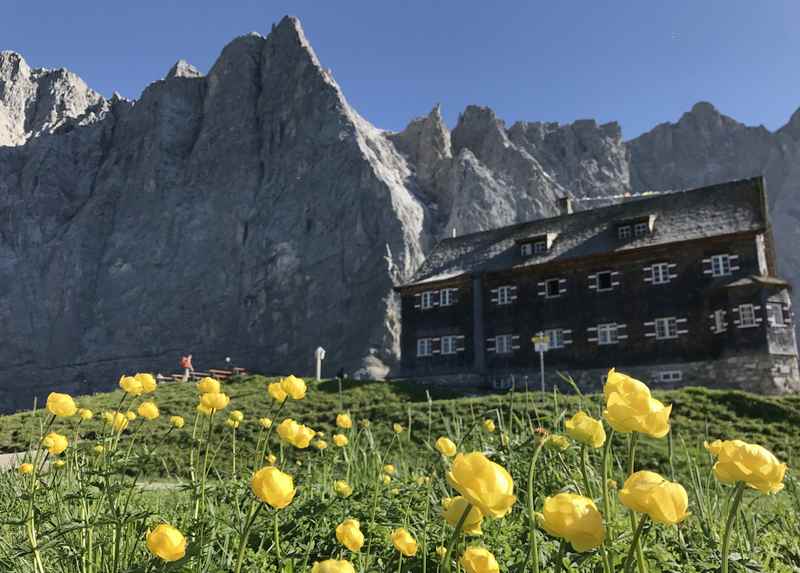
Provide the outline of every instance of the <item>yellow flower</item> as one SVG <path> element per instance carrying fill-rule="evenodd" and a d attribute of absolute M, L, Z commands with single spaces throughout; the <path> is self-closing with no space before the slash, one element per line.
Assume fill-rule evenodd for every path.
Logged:
<path fill-rule="evenodd" d="M 455 528 L 461 518 L 469 503 L 463 496 L 458 496 L 454 498 L 443 498 L 442 505 L 443 510 L 442 514 L 447 523 L 451 526 Z M 462 528 L 465 535 L 482 535 L 481 525 L 483 516 L 480 510 L 476 506 L 472 506 L 463 523 Z"/>
<path fill-rule="evenodd" d="M 140 404 L 137 410 L 138 414 L 144 418 L 151 421 L 157 419 L 160 415 L 159 409 L 155 403 L 151 401 L 147 401 Z"/>
<path fill-rule="evenodd" d="M 349 441 L 347 437 L 343 434 L 335 434 L 333 437 L 333 441 L 336 446 L 339 447 L 343 447 L 347 445 Z"/>
<path fill-rule="evenodd" d="M 328 445 L 326 441 L 322 440 L 317 440 L 313 442 L 313 446 L 318 450 L 321 451 L 326 449 Z"/>
<path fill-rule="evenodd" d="M 346 519 L 336 527 L 335 533 L 337 540 L 351 551 L 359 552 L 364 543 L 364 536 L 361 531 L 359 521 L 352 519 Z"/>
<path fill-rule="evenodd" d="M 57 417 L 71 417 L 76 413 L 77 407 L 72 397 L 67 394 L 53 392 L 48 395 L 46 407 L 51 414 Z"/>
<path fill-rule="evenodd" d="M 42 441 L 42 445 L 47 448 L 50 454 L 55 455 L 59 455 L 68 448 L 68 441 L 65 436 L 51 431 Z"/>
<path fill-rule="evenodd" d="M 262 428 L 267 429 L 271 427 L 272 425 L 272 420 L 267 417 L 263 417 L 259 419 L 259 424 Z"/>
<path fill-rule="evenodd" d="M 383 473 L 390 476 L 394 475 L 396 472 L 396 467 L 392 464 L 387 464 L 383 466 Z"/>
<path fill-rule="evenodd" d="M 398 496 L 400 493 L 400 492 L 399 488 L 394 488 L 390 490 L 389 494 L 394 497 Z"/>
<path fill-rule="evenodd" d="M 217 393 L 206 393 L 201 396 L 201 403 L 204 407 L 214 411 L 224 410 L 228 405 L 231 399 L 224 393 L 219 392 Z"/>
<path fill-rule="evenodd" d="M 200 402 L 196 408 L 197 412 L 206 416 L 210 416 L 213 410 L 210 408 L 206 406 L 201 402 Z"/>
<path fill-rule="evenodd" d="M 399 434 L 403 432 L 404 431 L 404 427 L 400 424 L 398 423 L 394 423 L 392 427 L 395 434 Z"/>
<path fill-rule="evenodd" d="M 103 454 L 105 451 L 105 447 L 102 445 L 98 445 L 93 446 L 93 451 L 98 455 Z"/>
<path fill-rule="evenodd" d="M 126 393 L 135 396 L 140 396 L 143 392 L 143 388 L 141 382 L 133 376 L 122 376 L 119 381 L 119 387 Z"/>
<path fill-rule="evenodd" d="M 398 528 L 391 532 L 391 539 L 394 546 L 401 554 L 407 557 L 411 557 L 415 555 L 417 551 L 417 542 L 405 528 Z"/>
<path fill-rule="evenodd" d="M 112 423 L 114 419 L 114 413 L 108 411 L 104 411 L 101 415 L 102 419 L 103 419 L 104 423 L 108 424 L 112 424 Z"/>
<path fill-rule="evenodd" d="M 430 477 L 428 476 L 418 476 L 416 479 L 416 484 L 419 486 L 427 485 L 430 481 Z"/>
<path fill-rule="evenodd" d="M 486 431 L 491 433 L 495 433 L 496 427 L 494 421 L 490 419 L 485 419 L 483 422 L 483 426 Z"/>
<path fill-rule="evenodd" d="M 568 540 L 575 551 L 584 552 L 600 546 L 604 540 L 605 532 L 602 516 L 591 499 L 571 493 L 561 493 L 545 499 L 543 513 L 540 517 L 540 525 L 551 535 Z"/>
<path fill-rule="evenodd" d="M 166 562 L 173 562 L 182 559 L 185 555 L 187 543 L 185 538 L 179 530 L 167 524 L 160 524 L 153 530 L 148 532 L 146 539 L 146 545 L 151 553 Z"/>
<path fill-rule="evenodd" d="M 277 432 L 282 439 L 297 448 L 304 449 L 308 447 L 312 438 L 314 438 L 315 434 L 314 430 L 306 426 L 299 424 L 291 418 L 286 418 L 278 425 Z"/>
<path fill-rule="evenodd" d="M 345 498 L 349 497 L 353 492 L 352 488 L 349 483 L 343 480 L 338 480 L 334 482 L 334 489 L 337 494 L 342 497 Z"/>
<path fill-rule="evenodd" d="M 93 413 L 91 410 L 84 408 L 80 408 L 78 411 L 78 415 L 82 421 L 88 421 L 92 419 L 93 417 Z"/>
<path fill-rule="evenodd" d="M 125 414 L 126 418 L 130 421 L 134 421 L 137 417 L 137 414 L 129 410 L 130 411 L 126 411 Z"/>
<path fill-rule="evenodd" d="M 273 382 L 268 385 L 268 394 L 276 401 L 280 403 L 284 402 L 287 399 L 288 395 L 284 390 L 279 382 Z"/>
<path fill-rule="evenodd" d="M 355 570 L 351 562 L 344 560 L 338 560 L 331 559 L 320 562 L 315 562 L 310 573 L 355 573 Z"/>
<path fill-rule="evenodd" d="M 440 560 L 445 558 L 445 557 L 447 553 L 447 548 L 443 546 L 437 546 L 435 550 L 435 552 L 437 556 Z"/>
<path fill-rule="evenodd" d="M 307 389 L 306 383 L 302 379 L 298 378 L 293 375 L 288 375 L 290 376 L 280 379 L 280 387 L 294 400 L 301 400 L 305 397 Z"/>
<path fill-rule="evenodd" d="M 457 447 L 453 441 L 446 437 L 439 437 L 436 442 L 436 449 L 442 454 L 447 457 L 453 457 L 457 451 Z"/>
<path fill-rule="evenodd" d="M 200 394 L 215 393 L 219 393 L 221 390 L 220 382 L 212 377 L 204 377 L 196 385 L 198 390 Z"/>
<path fill-rule="evenodd" d="M 460 565 L 464 568 L 466 573 L 499 573 L 499 566 L 493 554 L 486 549 L 481 547 L 468 547 L 460 559 Z"/>
<path fill-rule="evenodd" d="M 128 425 L 129 421 L 128 417 L 124 414 L 119 412 L 114 412 L 111 419 L 111 424 L 114 431 L 119 432 L 123 431 Z"/>
<path fill-rule="evenodd" d="M 591 417 L 581 410 L 570 419 L 565 422 L 566 433 L 574 440 L 582 444 L 587 445 L 593 448 L 600 448 L 605 444 L 606 436 L 602 422 Z"/>
<path fill-rule="evenodd" d="M 227 426 L 233 429 L 237 429 L 241 423 L 230 417 L 225 421 L 226 426 Z"/>
<path fill-rule="evenodd" d="M 34 466 L 30 463 L 23 463 L 18 466 L 17 470 L 20 474 L 24 475 L 28 475 L 34 472 Z"/>
<path fill-rule="evenodd" d="M 348 429 L 352 428 L 353 423 L 351 418 L 349 414 L 345 413 L 342 413 L 337 415 L 336 421 L 336 425 L 340 428 L 344 429 Z"/>
<path fill-rule="evenodd" d="M 268 466 L 261 469 L 254 474 L 251 480 L 251 488 L 253 492 L 261 501 L 265 502 L 276 509 L 282 509 L 288 506 L 292 501 L 296 492 L 292 476 L 283 472 L 272 466 Z"/>
<path fill-rule="evenodd" d="M 570 445 L 569 439 L 562 435 L 558 434 L 554 434 L 547 437 L 545 444 L 546 447 L 563 451 L 568 449 Z"/>
<path fill-rule="evenodd" d="M 56 469 L 60 469 L 64 467 L 65 467 L 66 463 L 64 460 L 59 459 L 53 462 L 53 467 Z"/>
<path fill-rule="evenodd" d="M 381 478 L 381 480 L 384 485 L 388 485 L 391 483 L 391 479 L 389 475 L 383 474 Z"/>
<path fill-rule="evenodd" d="M 447 474 L 447 482 L 460 493 L 485 516 L 493 518 L 500 518 L 509 513 L 517 498 L 513 495 L 514 484 L 511 475 L 501 466 L 489 460 L 480 451 L 467 454 L 458 454 L 455 458 L 450 469 Z"/>
<path fill-rule="evenodd" d="M 640 381 L 611 369 L 608 374 L 607 381 L 604 387 L 604 394 L 606 405 L 603 415 L 615 431 L 623 433 L 638 432 L 657 438 L 664 437 L 670 430 L 669 418 L 671 411 L 671 406 L 665 406 L 659 401 L 653 398 L 648 387 Z"/>
<path fill-rule="evenodd" d="M 359 421 L 360 426 L 364 429 L 368 429 L 369 428 L 371 424 L 369 419 L 363 419 Z"/>
<path fill-rule="evenodd" d="M 241 423 L 244 419 L 244 414 L 239 410 L 233 410 L 229 415 L 229 417 L 237 422 Z"/>
<path fill-rule="evenodd" d="M 273 465 L 276 463 L 277 459 L 277 457 L 273 454 L 269 454 L 266 459 L 268 463 L 268 464 Z"/>
<path fill-rule="evenodd" d="M 174 428 L 179 429 L 183 428 L 185 424 L 185 421 L 183 417 L 179 416 L 171 416 L 170 419 L 170 423 Z"/>
<path fill-rule="evenodd" d="M 142 389 L 142 393 L 146 394 L 155 392 L 157 387 L 156 379 L 151 374 L 147 373 L 138 373 L 133 377 L 140 382 Z"/>
<path fill-rule="evenodd" d="M 777 493 L 784 488 L 783 480 L 786 472 L 786 464 L 780 462 L 770 451 L 759 445 L 747 443 L 740 440 L 721 441 L 717 440 L 704 446 L 718 459 L 713 468 L 715 475 L 720 482 L 731 484 L 738 482 L 744 482 L 751 488 L 766 494 Z"/>
<path fill-rule="evenodd" d="M 325 432 L 319 431 L 318 432 L 317 430 L 316 435 L 319 438 L 323 438 L 325 436 Z"/>
<path fill-rule="evenodd" d="M 619 494 L 620 503 L 637 512 L 648 514 L 652 520 L 659 523 L 673 525 L 681 522 L 691 515 L 687 512 L 688 504 L 688 497 L 685 489 L 678 483 L 668 481 L 655 472 L 645 471 L 640 471 L 629 476 Z"/>

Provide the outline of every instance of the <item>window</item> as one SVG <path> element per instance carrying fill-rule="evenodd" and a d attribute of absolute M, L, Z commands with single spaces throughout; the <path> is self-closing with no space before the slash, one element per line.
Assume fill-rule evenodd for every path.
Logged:
<path fill-rule="evenodd" d="M 608 291 L 613 289 L 612 280 L 612 273 L 609 271 L 605 271 L 603 272 L 597 273 L 597 291 Z"/>
<path fill-rule="evenodd" d="M 417 357 L 426 357 L 432 355 L 432 339 L 428 338 L 417 339 Z"/>
<path fill-rule="evenodd" d="M 448 288 L 440 290 L 440 306 L 450 306 L 456 303 L 455 296 L 458 289 L 454 288 Z"/>
<path fill-rule="evenodd" d="M 441 339 L 441 355 L 449 355 L 456 354 L 457 350 L 457 336 L 443 336 Z"/>
<path fill-rule="evenodd" d="M 713 329 L 715 333 L 726 332 L 727 324 L 725 320 L 726 314 L 726 310 L 715 310 L 713 316 Z"/>
<path fill-rule="evenodd" d="M 677 325 L 676 318 L 672 317 L 668 317 L 666 318 L 659 318 L 655 319 L 655 325 L 656 339 L 661 339 L 659 340 L 677 338 Z"/>
<path fill-rule="evenodd" d="M 512 300 L 513 288 L 512 286 L 502 286 L 497 289 L 497 305 L 506 305 L 511 304 Z"/>
<path fill-rule="evenodd" d="M 496 336 L 495 341 L 495 349 L 497 354 L 508 354 L 512 353 L 512 335 L 508 334 Z"/>
<path fill-rule="evenodd" d="M 632 235 L 631 229 L 630 225 L 624 225 L 618 227 L 617 231 L 619 239 L 629 239 Z"/>
<path fill-rule="evenodd" d="M 561 292 L 560 287 L 560 279 L 550 279 L 545 282 L 545 290 L 547 298 L 552 298 L 560 296 Z"/>
<path fill-rule="evenodd" d="M 646 236 L 649 232 L 649 224 L 645 222 L 639 222 L 634 225 L 634 236 L 638 238 Z"/>
<path fill-rule="evenodd" d="M 682 371 L 678 370 L 671 370 L 667 371 L 663 371 L 659 372 L 657 378 L 659 382 L 665 383 L 680 382 L 683 378 Z"/>
<path fill-rule="evenodd" d="M 433 291 L 426 291 L 421 294 L 421 309 L 428 309 L 432 308 L 433 304 Z"/>
<path fill-rule="evenodd" d="M 550 350 L 564 348 L 564 333 L 562 329 L 551 329 L 543 331 L 543 335 L 548 338 L 548 347 Z"/>
<path fill-rule="evenodd" d="M 533 246 L 534 253 L 538 254 L 542 254 L 546 253 L 548 249 L 547 246 L 547 242 L 545 241 L 537 241 Z"/>
<path fill-rule="evenodd" d="M 767 316 L 768 324 L 773 327 L 784 327 L 786 326 L 783 308 L 780 303 L 767 303 Z"/>
<path fill-rule="evenodd" d="M 755 315 L 755 310 L 753 304 L 744 304 L 739 306 L 739 327 L 742 328 L 753 327 L 757 325 Z"/>
<path fill-rule="evenodd" d="M 522 256 L 529 256 L 533 254 L 533 245 L 529 243 L 526 243 L 521 245 L 521 252 Z"/>
<path fill-rule="evenodd" d="M 657 263 L 652 265 L 652 284 L 665 284 L 670 282 L 669 263 Z"/>
<path fill-rule="evenodd" d="M 717 277 L 731 275 L 731 269 L 730 256 L 726 254 L 722 255 L 715 255 L 711 257 L 711 266 L 712 276 Z"/>
<path fill-rule="evenodd" d="M 597 326 L 598 342 L 599 345 L 609 345 L 618 343 L 618 329 L 617 324 L 613 323 L 611 324 L 601 324 Z"/>

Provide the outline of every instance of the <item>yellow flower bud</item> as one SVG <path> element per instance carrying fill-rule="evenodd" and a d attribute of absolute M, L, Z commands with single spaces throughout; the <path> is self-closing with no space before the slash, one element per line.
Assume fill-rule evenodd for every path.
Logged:
<path fill-rule="evenodd" d="M 183 417 L 179 416 L 171 416 L 170 419 L 170 423 L 174 428 L 179 429 L 183 428 L 185 424 L 185 421 Z"/>
<path fill-rule="evenodd" d="M 665 406 L 651 396 L 649 388 L 641 382 L 635 379 L 610 369 L 604 389 L 604 394 L 606 405 L 603 415 L 615 431 L 623 433 L 638 432 L 657 438 L 665 437 L 670 428 L 669 419 L 671 411 L 671 406 Z"/>
<path fill-rule="evenodd" d="M 201 396 L 201 404 L 205 407 L 213 411 L 217 411 L 225 409 L 228 405 L 231 399 L 224 393 L 218 392 L 220 393 L 206 393 Z"/>
<path fill-rule="evenodd" d="M 152 374 L 146 373 L 138 373 L 133 377 L 139 381 L 142 389 L 142 393 L 146 394 L 155 392 L 157 387 L 157 383 L 155 379 Z"/>
<path fill-rule="evenodd" d="M 101 415 L 101 416 L 103 420 L 106 424 L 112 424 L 114 418 L 114 414 L 113 413 L 108 411 L 104 411 Z"/>
<path fill-rule="evenodd" d="M 291 418 L 286 418 L 278 425 L 277 432 L 282 439 L 297 448 L 304 449 L 308 447 L 311 441 L 315 436 L 314 430 L 306 426 L 299 424 Z"/>
<path fill-rule="evenodd" d="M 318 450 L 321 451 L 326 449 L 328 445 L 326 441 L 322 440 L 315 440 L 312 445 Z"/>
<path fill-rule="evenodd" d="M 76 413 L 77 407 L 72 397 L 67 394 L 53 392 L 48 395 L 46 407 L 51 414 L 57 417 L 71 417 Z"/>
<path fill-rule="evenodd" d="M 273 465 L 276 463 L 277 459 L 277 457 L 273 454 L 269 454 L 266 459 L 268 463 L 268 464 Z"/>
<path fill-rule="evenodd" d="M 272 420 L 267 417 L 263 417 L 259 419 L 259 424 L 262 428 L 267 429 L 271 427 L 272 425 Z"/>
<path fill-rule="evenodd" d="M 561 493 L 545 499 L 543 511 L 539 519 L 540 523 L 544 530 L 551 535 L 567 540 L 576 552 L 584 552 L 600 546 L 604 540 L 605 532 L 602 516 L 591 499 L 571 493 Z"/>
<path fill-rule="evenodd" d="M 483 422 L 483 426 L 486 431 L 490 433 L 494 433 L 496 429 L 496 427 L 494 421 L 490 419 L 485 419 Z"/>
<path fill-rule="evenodd" d="M 457 451 L 457 447 L 453 441 L 446 437 L 439 437 L 436 442 L 436 449 L 442 454 L 447 457 L 453 457 Z"/>
<path fill-rule="evenodd" d="M 159 409 L 155 403 L 151 401 L 147 401 L 140 404 L 137 410 L 138 414 L 144 418 L 151 421 L 157 419 L 160 415 Z"/>
<path fill-rule="evenodd" d="M 335 434 L 333 437 L 333 441 L 336 446 L 339 447 L 345 447 L 349 442 L 348 437 L 343 434 Z"/>
<path fill-rule="evenodd" d="M 411 557 L 415 555 L 417 551 L 417 542 L 409 532 L 404 528 L 398 528 L 391 532 L 391 539 L 394 546 L 401 554 L 407 557 Z"/>
<path fill-rule="evenodd" d="M 200 394 L 205 394 L 212 393 L 210 394 L 220 393 L 221 389 L 221 386 L 219 381 L 211 377 L 204 377 L 196 385 L 198 390 Z"/>
<path fill-rule="evenodd" d="M 334 482 L 334 490 L 340 497 L 346 498 L 350 496 L 353 492 L 352 488 L 349 483 L 343 480 L 338 480 Z"/>
<path fill-rule="evenodd" d="M 229 417 L 237 422 L 241 423 L 244 419 L 244 415 L 242 411 L 238 410 L 233 410 L 229 415 Z"/>
<path fill-rule="evenodd" d="M 364 429 L 368 429 L 369 428 L 371 424 L 369 419 L 363 419 L 359 421 L 360 426 Z"/>
<path fill-rule="evenodd" d="M 111 419 L 111 424 L 114 431 L 119 432 L 123 431 L 128 425 L 129 421 L 128 417 L 124 414 L 119 412 L 113 412 Z"/>
<path fill-rule="evenodd" d="M 130 411 L 126 411 L 125 414 L 124 414 L 128 421 L 134 421 L 137 417 L 137 415 L 133 412 L 129 410 Z"/>
<path fill-rule="evenodd" d="M 383 474 L 381 478 L 381 480 L 384 485 L 388 485 L 391 483 L 391 479 L 389 475 Z"/>
<path fill-rule="evenodd" d="M 404 431 L 404 427 L 400 424 L 398 423 L 394 423 L 392 427 L 395 434 L 400 434 Z"/>
<path fill-rule="evenodd" d="M 502 432 L 500 436 L 500 440 L 502 445 L 506 447 L 508 447 L 510 442 L 509 434 L 506 432 Z"/>
<path fill-rule="evenodd" d="M 448 524 L 455 528 L 461 518 L 469 503 L 463 496 L 458 496 L 454 498 L 446 498 L 442 501 L 443 517 Z M 482 535 L 481 525 L 483 516 L 480 510 L 476 506 L 472 506 L 463 523 L 462 528 L 465 535 Z"/>
<path fill-rule="evenodd" d="M 493 554 L 486 549 L 481 547 L 468 547 L 459 561 L 466 573 L 499 573 L 500 569 L 497 561 Z"/>
<path fill-rule="evenodd" d="M 337 540 L 351 551 L 359 552 L 364 543 L 364 536 L 360 529 L 360 525 L 358 521 L 354 519 L 347 519 L 337 526 L 335 532 Z"/>
<path fill-rule="evenodd" d="M 91 410 L 84 408 L 80 408 L 78 411 L 78 415 L 82 421 L 88 421 L 92 419 L 93 417 L 93 413 Z"/>
<path fill-rule="evenodd" d="M 351 562 L 344 560 L 338 560 L 331 559 L 320 562 L 315 562 L 310 573 L 355 573 L 355 570 Z"/>
<path fill-rule="evenodd" d="M 784 488 L 783 482 L 786 470 L 786 464 L 781 462 L 767 449 L 759 445 L 747 443 L 740 440 L 721 441 L 717 440 L 710 444 L 704 444 L 711 454 L 718 459 L 713 468 L 715 475 L 720 482 L 730 484 L 738 482 L 744 482 L 751 488 L 766 494 L 777 493 Z"/>
<path fill-rule="evenodd" d="M 140 396 L 143 392 L 143 388 L 141 382 L 133 376 L 122 376 L 119 381 L 119 387 L 126 393 L 135 396 Z"/>
<path fill-rule="evenodd" d="M 42 441 L 42 445 L 47 448 L 50 454 L 55 455 L 59 455 L 68 448 L 68 442 L 66 436 L 54 432 L 50 432 Z"/>
<path fill-rule="evenodd" d="M 233 429 L 237 429 L 241 423 L 230 417 L 225 421 L 226 426 L 227 426 Z"/>
<path fill-rule="evenodd" d="M 348 429 L 352 428 L 353 423 L 351 418 L 349 414 L 345 413 L 337 414 L 336 423 L 337 427 L 344 429 Z"/>
<path fill-rule="evenodd" d="M 387 464 L 383 466 L 383 473 L 390 476 L 394 475 L 396 472 L 396 467 L 392 464 Z"/>
<path fill-rule="evenodd" d="M 501 466 L 489 460 L 480 451 L 467 454 L 457 454 L 446 476 L 448 483 L 460 493 L 485 516 L 493 518 L 500 518 L 509 513 L 517 498 L 513 495 L 514 484 L 511 475 Z"/>
<path fill-rule="evenodd" d="M 201 414 L 206 416 L 210 416 L 213 411 L 210 407 L 205 406 L 201 401 L 196 408 L 197 412 Z"/>
<path fill-rule="evenodd" d="M 254 494 L 262 501 L 277 509 L 282 509 L 288 506 L 292 501 L 296 492 L 292 476 L 283 472 L 272 466 L 268 466 L 261 469 L 254 474 L 251 480 L 251 488 Z"/>
<path fill-rule="evenodd" d="M 640 471 L 629 476 L 619 494 L 620 503 L 637 512 L 648 514 L 652 520 L 659 523 L 673 525 L 681 522 L 691 515 L 687 512 L 688 504 L 688 497 L 685 489 L 680 484 L 666 480 L 657 473 L 648 471 Z"/>
<path fill-rule="evenodd" d="M 301 400 L 305 397 L 307 389 L 306 383 L 302 379 L 298 378 L 293 375 L 290 375 L 280 380 L 280 385 L 284 392 L 290 396 L 294 400 Z"/>
<path fill-rule="evenodd" d="M 28 475 L 34 472 L 34 466 L 30 463 L 23 463 L 18 466 L 17 470 L 20 474 L 24 475 Z"/>
<path fill-rule="evenodd" d="M 545 446 L 554 449 L 564 451 L 570 447 L 570 443 L 568 438 L 562 435 L 557 434 L 553 434 L 546 438 Z"/>
<path fill-rule="evenodd" d="M 104 453 L 106 448 L 102 445 L 97 444 L 99 445 L 96 445 L 92 448 L 95 454 L 100 455 Z"/>
<path fill-rule="evenodd" d="M 168 524 L 160 524 L 154 530 L 147 532 L 146 544 L 149 551 L 154 555 L 166 562 L 172 562 L 177 561 L 183 558 L 186 551 L 187 541 L 180 531 Z"/>
<path fill-rule="evenodd" d="M 60 469 L 64 467 L 65 467 L 66 463 L 64 460 L 59 459 L 54 461 L 52 465 L 56 469 Z"/>
<path fill-rule="evenodd" d="M 581 410 L 570 419 L 565 422 L 566 433 L 575 441 L 593 448 L 600 448 L 605 444 L 606 436 L 602 422 L 591 417 Z"/>
<path fill-rule="evenodd" d="M 445 558 L 445 557 L 447 553 L 447 548 L 443 546 L 437 546 L 435 550 L 435 552 L 437 556 L 440 560 Z"/>
<path fill-rule="evenodd" d="M 273 382 L 268 385 L 268 394 L 277 402 L 281 403 L 285 401 L 288 397 L 288 395 L 282 387 L 280 382 Z"/>

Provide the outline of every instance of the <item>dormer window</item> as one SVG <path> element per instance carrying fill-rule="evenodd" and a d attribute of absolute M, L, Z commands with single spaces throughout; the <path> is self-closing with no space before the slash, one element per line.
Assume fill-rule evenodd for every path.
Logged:
<path fill-rule="evenodd" d="M 545 241 L 538 241 L 533 244 L 533 250 L 535 254 L 543 254 L 547 252 L 548 248 L 547 242 Z"/>
<path fill-rule="evenodd" d="M 558 233 L 546 233 L 546 234 L 530 237 L 517 241 L 520 247 L 520 252 L 523 257 L 528 257 L 534 255 L 543 255 L 549 252 Z"/>
<path fill-rule="evenodd" d="M 644 222 L 639 222 L 634 225 L 634 237 L 638 238 L 646 236 L 650 231 L 648 223 Z"/>
<path fill-rule="evenodd" d="M 651 234 L 654 230 L 656 215 L 650 214 L 616 221 L 615 224 L 617 238 L 621 240 L 628 240 L 632 238 L 642 238 Z"/>
<path fill-rule="evenodd" d="M 617 232 L 618 238 L 623 240 L 631 238 L 632 234 L 631 225 L 623 225 L 618 227 Z"/>

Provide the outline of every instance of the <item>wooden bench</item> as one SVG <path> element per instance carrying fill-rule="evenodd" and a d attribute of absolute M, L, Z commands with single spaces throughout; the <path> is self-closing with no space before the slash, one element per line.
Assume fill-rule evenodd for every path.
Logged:
<path fill-rule="evenodd" d="M 183 374 L 172 374 L 171 377 L 172 380 L 178 382 L 183 380 Z"/>
<path fill-rule="evenodd" d="M 222 380 L 226 379 L 233 374 L 230 370 L 214 369 L 209 369 L 209 373 L 214 377 Z"/>
<path fill-rule="evenodd" d="M 233 373 L 236 375 L 243 375 L 247 374 L 247 370 L 244 368 L 237 367 L 233 368 Z"/>

